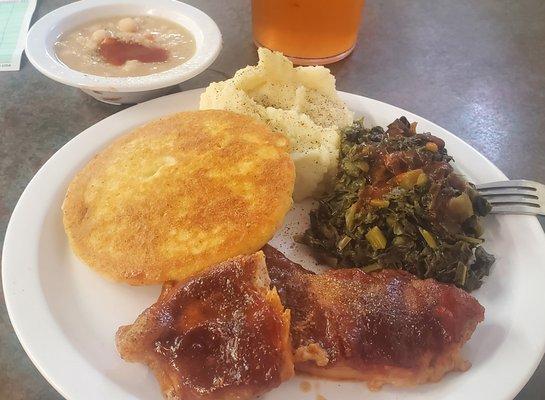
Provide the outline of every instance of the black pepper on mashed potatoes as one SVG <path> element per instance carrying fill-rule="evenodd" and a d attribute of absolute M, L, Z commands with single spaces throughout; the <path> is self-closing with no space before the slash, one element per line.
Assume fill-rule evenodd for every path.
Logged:
<path fill-rule="evenodd" d="M 261 48 L 258 50 L 259 61 L 257 66 L 248 66 L 236 72 L 233 78 L 225 81 L 212 83 L 201 96 L 199 109 L 224 109 L 258 118 L 267 124 L 274 130 L 284 133 L 290 141 L 291 153 L 296 169 L 296 178 L 294 194 L 294 201 L 321 194 L 336 172 L 339 147 L 339 129 L 349 125 L 353 122 L 353 114 L 339 98 L 335 88 L 335 79 L 328 69 L 320 66 L 304 67 L 293 67 L 293 63 L 280 53 Z"/>

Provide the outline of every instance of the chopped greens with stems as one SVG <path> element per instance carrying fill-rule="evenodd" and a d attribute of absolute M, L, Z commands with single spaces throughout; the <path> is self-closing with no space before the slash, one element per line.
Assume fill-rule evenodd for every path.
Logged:
<path fill-rule="evenodd" d="M 339 267 L 360 267 L 369 272 L 384 268 L 401 268 L 422 278 L 434 278 L 442 282 L 453 283 L 469 292 L 481 286 L 483 277 L 487 275 L 495 259 L 480 246 L 483 242 L 480 218 L 488 214 L 492 206 L 466 180 L 454 171 L 443 140 L 428 133 L 417 133 L 415 124 L 402 117 L 390 124 L 386 130 L 379 126 L 366 130 L 361 119 L 342 131 L 338 171 L 333 190 L 320 199 L 318 207 L 310 213 L 310 227 L 300 240 L 330 259 L 334 259 Z"/>

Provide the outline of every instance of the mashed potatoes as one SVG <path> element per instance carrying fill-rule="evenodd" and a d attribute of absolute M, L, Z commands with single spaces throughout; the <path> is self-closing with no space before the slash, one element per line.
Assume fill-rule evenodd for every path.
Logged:
<path fill-rule="evenodd" d="M 352 123 L 353 115 L 339 98 L 335 89 L 335 79 L 328 69 L 321 67 L 300 67 L 294 68 L 292 63 L 280 53 L 259 48 L 259 62 L 257 66 L 249 66 L 236 72 L 233 78 L 222 82 L 212 83 L 201 96 L 200 109 L 224 109 L 255 117 L 265 122 L 274 130 L 284 133 L 289 139 L 291 153 L 296 169 L 294 200 L 298 201 L 310 196 L 320 195 L 336 172 L 339 143 L 338 129 Z"/>

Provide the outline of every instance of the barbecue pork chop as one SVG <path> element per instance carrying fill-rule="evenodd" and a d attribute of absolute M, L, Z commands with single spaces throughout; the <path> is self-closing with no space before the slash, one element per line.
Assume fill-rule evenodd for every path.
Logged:
<path fill-rule="evenodd" d="M 222 263 L 198 275 L 175 284 L 167 284 L 157 302 L 142 313 L 132 325 L 121 327 L 117 334 L 117 346 L 121 357 L 127 361 L 144 363 L 151 368 L 160 384 L 165 398 L 172 400 L 212 399 L 217 400 L 246 400 L 270 390 L 293 375 L 292 353 L 289 340 L 289 311 L 285 311 L 275 290 L 269 290 L 270 284 L 262 252 L 251 255 L 238 257 Z"/>
<path fill-rule="evenodd" d="M 466 371 L 471 365 L 460 356 L 460 348 L 471 336 L 477 325 L 484 317 L 484 309 L 471 295 L 452 285 L 442 284 L 431 279 L 421 280 L 402 270 L 385 270 L 368 274 L 359 269 L 341 269 L 315 274 L 288 259 L 276 249 L 268 245 L 263 249 L 272 285 L 277 289 L 284 306 L 291 310 L 291 337 L 296 370 L 328 378 L 365 380 L 371 389 L 377 389 L 388 383 L 398 386 L 410 386 L 422 383 L 438 381 L 448 371 Z"/>

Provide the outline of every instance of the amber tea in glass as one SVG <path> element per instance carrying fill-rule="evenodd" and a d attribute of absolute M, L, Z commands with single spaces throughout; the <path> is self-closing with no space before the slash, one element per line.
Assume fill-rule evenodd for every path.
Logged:
<path fill-rule="evenodd" d="M 355 46 L 364 0 L 252 0 L 253 32 L 256 45 L 265 47 L 282 52 L 297 64 L 325 64 L 337 61 L 347 56 Z"/>

